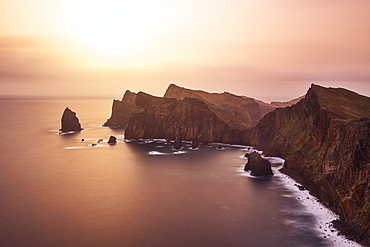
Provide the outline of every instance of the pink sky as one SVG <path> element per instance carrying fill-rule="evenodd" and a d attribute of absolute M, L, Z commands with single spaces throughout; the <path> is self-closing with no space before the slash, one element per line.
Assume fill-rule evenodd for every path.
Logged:
<path fill-rule="evenodd" d="M 142 91 L 161 96 L 171 82 L 189 88 L 218 92 L 226 91 L 267 101 L 292 99 L 304 94 L 312 82 L 325 86 L 342 87 L 370 96 L 370 1 L 286 0 L 237 1 L 205 0 L 170 1 L 165 0 L 151 1 L 147 0 L 127 1 L 71 1 L 24 0 L 0 1 L 0 96 L 97 96 L 121 98 L 125 90 Z"/>

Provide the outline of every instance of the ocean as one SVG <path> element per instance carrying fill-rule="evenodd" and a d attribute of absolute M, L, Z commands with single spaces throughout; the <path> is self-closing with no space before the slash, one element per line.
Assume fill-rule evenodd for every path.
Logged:
<path fill-rule="evenodd" d="M 162 140 L 140 140 L 124 141 L 122 129 L 113 129 L 100 126 L 110 117 L 112 100 L 108 99 L 0 99 L 0 158 L 0 246 L 259 246 L 360 246 L 337 235 L 329 222 L 337 217 L 322 205 L 306 191 L 299 191 L 294 185 L 294 181 L 278 171 L 284 160 L 270 156 L 275 176 L 255 178 L 242 170 L 247 160 L 243 157 L 248 147 L 224 145 L 222 150 L 217 149 L 218 144 L 202 145 L 196 150 L 191 149 L 191 143 L 184 143 L 182 151 L 176 151 Z M 75 134 L 59 135 L 61 115 L 67 106 L 76 113 L 84 130 Z M 107 145 L 110 134 L 119 139 L 116 145 Z"/>

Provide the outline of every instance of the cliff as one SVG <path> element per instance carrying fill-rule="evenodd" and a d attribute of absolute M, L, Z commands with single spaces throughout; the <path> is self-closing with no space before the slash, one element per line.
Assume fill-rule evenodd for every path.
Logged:
<path fill-rule="evenodd" d="M 136 94 L 128 90 L 126 90 L 126 91 L 122 99 L 123 100 L 113 100 L 111 117 L 103 124 L 103 126 L 116 127 L 121 127 L 125 128 L 127 124 L 129 117 L 135 106 L 135 104 Z"/>
<path fill-rule="evenodd" d="M 63 113 L 61 120 L 61 127 L 60 131 L 63 133 L 64 132 L 77 131 L 81 131 L 82 129 L 78 119 L 75 112 L 74 112 L 67 107 L 66 107 Z"/>
<path fill-rule="evenodd" d="M 177 106 L 180 101 L 171 98 L 169 99 L 153 96 L 143 92 L 139 92 L 136 96 L 135 107 L 130 116 L 127 126 L 125 130 L 125 138 L 128 139 L 154 139 L 152 138 L 165 139 L 165 129 L 167 126 L 167 121 L 170 115 Z"/>
<path fill-rule="evenodd" d="M 125 139 L 152 139 L 157 138 L 171 140 L 179 139 L 189 141 L 193 141 L 202 143 L 215 142 L 235 143 L 237 139 L 241 139 L 242 131 L 240 128 L 235 128 L 233 124 L 230 124 L 230 121 L 226 121 L 212 110 L 204 101 L 196 98 L 185 98 L 181 100 L 173 98 L 165 98 L 152 96 L 142 92 L 138 92 L 136 99 L 136 105 L 130 117 L 125 133 Z"/>
<path fill-rule="evenodd" d="M 235 95 L 227 92 L 221 93 L 210 93 L 200 90 L 192 90 L 181 87 L 174 84 L 170 84 L 164 95 L 165 98 L 175 98 L 181 100 L 187 97 L 200 99 L 210 106 L 213 111 L 225 119 L 231 118 L 233 119 L 238 118 L 238 125 L 240 126 L 251 127 L 255 125 L 268 113 L 279 107 L 286 107 L 297 103 L 302 97 L 286 102 L 271 102 L 271 104 L 258 100 L 244 96 Z"/>
<path fill-rule="evenodd" d="M 209 93 L 204 91 L 187 89 L 174 84 L 170 84 L 165 93 L 163 98 L 175 98 L 180 101 L 185 98 L 194 98 L 203 101 L 209 108 L 209 110 L 216 114 L 221 119 L 236 129 L 246 129 L 254 126 L 261 120 L 263 116 L 272 111 L 278 107 L 289 106 L 295 103 L 298 99 L 287 102 L 273 102 L 270 104 L 243 96 L 238 96 L 227 92 L 221 93 Z M 136 94 L 127 90 L 121 100 L 114 100 L 112 106 L 112 110 L 111 117 L 102 126 L 117 127 L 121 127 L 125 128 L 127 126 L 129 118 L 135 107 Z"/>
<path fill-rule="evenodd" d="M 349 234 L 355 241 L 370 237 L 370 187 L 368 174 L 370 170 L 370 98 L 342 89 L 326 88 L 312 84 L 304 99 L 295 105 L 285 108 L 279 108 L 268 114 L 257 124 L 250 134 L 248 142 L 263 150 L 269 155 L 274 155 L 282 157 L 286 160 L 284 167 L 285 171 L 292 171 L 300 176 L 304 186 L 319 198 L 325 204 L 339 214 L 342 220 L 356 229 L 356 234 Z"/>
<path fill-rule="evenodd" d="M 174 84 L 170 84 L 164 95 L 164 98 L 175 98 L 179 100 L 183 100 L 185 98 L 194 98 L 202 101 L 209 106 L 209 110 L 216 114 L 219 118 L 228 123 L 234 126 L 234 128 L 243 129 L 254 126 L 259 122 L 262 117 L 261 110 L 258 103 L 254 99 L 243 96 L 238 96 L 227 92 L 221 93 L 209 93 L 204 91 L 198 90 L 193 90 L 180 87 Z"/>

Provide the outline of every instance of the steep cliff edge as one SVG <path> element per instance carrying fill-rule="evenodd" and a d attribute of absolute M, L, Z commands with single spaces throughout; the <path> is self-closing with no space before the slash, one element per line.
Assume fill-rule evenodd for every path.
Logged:
<path fill-rule="evenodd" d="M 236 129 L 246 129 L 254 126 L 261 120 L 263 116 L 279 107 L 289 106 L 297 102 L 297 99 L 287 102 L 273 102 L 270 104 L 247 97 L 243 96 L 238 96 L 227 92 L 221 93 L 209 93 L 204 91 L 188 89 L 178 86 L 174 84 L 170 84 L 165 93 L 163 98 L 175 98 L 180 101 L 185 98 L 194 98 L 203 101 L 209 108 L 209 110 L 216 114 L 221 119 L 229 125 Z M 127 90 L 121 100 L 113 100 L 111 117 L 102 126 L 117 127 L 126 127 L 130 116 L 135 107 L 136 94 Z"/>
<path fill-rule="evenodd" d="M 128 90 L 126 90 L 122 99 L 123 100 L 113 100 L 111 117 L 103 124 L 103 126 L 116 127 L 121 127 L 125 128 L 127 124 L 129 117 L 135 106 L 135 104 L 136 94 Z"/>
<path fill-rule="evenodd" d="M 155 97 L 145 93 L 139 92 L 137 95 L 135 107 L 130 117 L 125 133 L 125 139 L 152 139 L 157 138 L 171 140 L 179 139 L 189 141 L 193 141 L 203 143 L 215 142 L 234 143 L 239 143 L 243 135 L 243 129 L 237 128 L 230 124 L 230 121 L 226 121 L 211 109 L 210 106 L 200 99 L 186 97 L 183 99 Z"/>
<path fill-rule="evenodd" d="M 227 92 L 221 93 L 210 93 L 200 90 L 193 90 L 180 87 L 174 84 L 170 84 L 165 93 L 163 98 L 175 98 L 179 100 L 183 100 L 185 98 L 194 98 L 202 101 L 209 106 L 209 109 L 217 115 L 221 119 L 234 127 L 234 128 L 243 129 L 254 126 L 259 122 L 262 117 L 260 108 L 258 103 L 254 99 L 243 96 L 238 96 Z"/>
<path fill-rule="evenodd" d="M 312 84 L 304 99 L 295 105 L 285 108 L 279 108 L 268 114 L 256 125 L 251 134 L 249 142 L 261 149 L 267 154 L 279 156 L 286 159 L 284 169 L 289 169 L 301 175 L 303 184 L 324 203 L 340 215 L 341 219 L 357 229 L 355 234 L 349 236 L 356 240 L 370 237 L 370 186 L 369 182 L 370 164 L 370 98 L 342 89 L 326 88 Z"/>
<path fill-rule="evenodd" d="M 241 120 L 237 124 L 241 126 L 251 127 L 255 125 L 268 113 L 279 107 L 286 107 L 297 103 L 302 97 L 286 102 L 271 102 L 271 104 L 248 97 L 235 95 L 227 92 L 221 93 L 211 93 L 200 90 L 193 90 L 178 86 L 174 84 L 170 84 L 164 95 L 165 98 L 174 98 L 181 100 L 186 97 L 199 99 L 210 105 L 212 110 L 213 110 L 225 119 L 232 117 L 233 118 L 238 118 Z"/>
<path fill-rule="evenodd" d="M 136 94 L 135 107 L 130 116 L 127 126 L 125 130 L 125 138 L 128 139 L 154 139 L 152 138 L 165 139 L 165 129 L 167 126 L 167 120 L 172 112 L 177 106 L 180 102 L 179 100 L 170 98 L 167 99 L 159 97 L 153 96 L 143 92 L 140 92 Z"/>

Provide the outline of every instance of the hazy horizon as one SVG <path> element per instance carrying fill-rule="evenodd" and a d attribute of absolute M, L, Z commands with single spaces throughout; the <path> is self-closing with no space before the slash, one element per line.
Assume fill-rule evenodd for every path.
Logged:
<path fill-rule="evenodd" d="M 276 101 L 287 101 L 304 95 L 312 83 L 328 87 L 341 87 L 370 97 L 370 1 L 298 1 L 287 0 L 239 1 L 205 0 L 173 1 L 161 0 L 154 2 L 146 0 L 130 1 L 99 1 L 73 0 L 61 1 L 36 0 L 0 1 L 0 97 L 100 97 L 121 99 L 126 89 L 136 92 L 143 91 L 161 97 L 170 83 L 192 89 L 218 93 L 226 91 L 238 95 L 243 95 L 267 102 Z"/>

